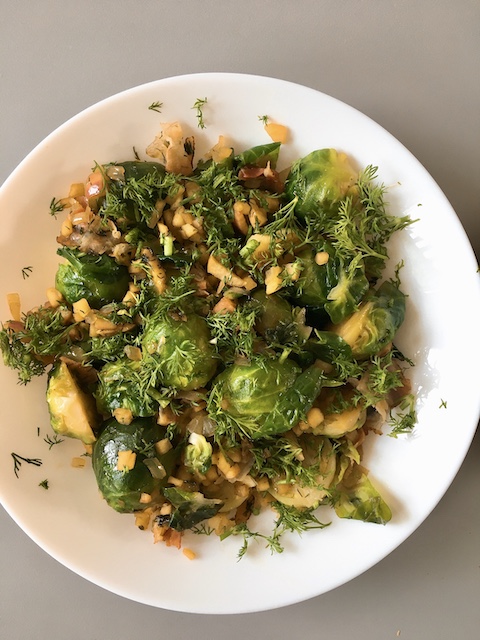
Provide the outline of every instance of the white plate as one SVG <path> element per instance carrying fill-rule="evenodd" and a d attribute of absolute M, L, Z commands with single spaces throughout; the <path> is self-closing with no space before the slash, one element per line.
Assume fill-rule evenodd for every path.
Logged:
<path fill-rule="evenodd" d="M 132 516 L 116 514 L 99 498 L 91 470 L 71 468 L 70 458 L 83 452 L 79 442 L 66 441 L 50 450 L 43 438 L 50 433 L 44 397 L 45 379 L 36 380 L 25 388 L 16 384 L 16 373 L 0 367 L 1 405 L 0 496 L 4 507 L 33 540 L 61 563 L 92 582 L 122 596 L 151 605 L 179 611 L 209 613 L 236 613 L 263 610 L 291 604 L 326 592 L 363 573 L 397 547 L 423 522 L 444 494 L 458 470 L 471 443 L 479 413 L 480 296 L 476 260 L 460 223 L 439 187 L 421 165 L 397 140 L 366 116 L 339 101 L 311 89 L 274 79 L 234 74 L 201 74 L 161 80 L 121 93 L 82 112 L 48 137 L 21 164 L 0 190 L 0 247 L 2 259 L 0 319 L 9 317 L 3 293 L 20 291 L 24 310 L 45 300 L 45 289 L 52 284 L 58 258 L 55 253 L 59 222 L 48 215 L 50 199 L 67 194 L 70 182 L 83 181 L 93 164 L 133 159 L 132 146 L 144 157 L 144 150 L 164 122 L 180 120 L 197 141 L 198 157 L 224 133 L 238 150 L 269 141 L 258 116 L 266 115 L 290 128 L 291 139 L 281 152 L 283 166 L 315 149 L 332 146 L 350 153 L 359 165 L 377 164 L 380 180 L 391 187 L 389 196 L 392 214 L 409 214 L 420 221 L 399 234 L 391 249 L 391 264 L 406 259 L 401 282 L 409 294 L 407 316 L 398 340 L 400 348 L 418 363 L 411 376 L 419 398 L 419 422 L 413 436 L 371 438 L 365 464 L 393 510 L 393 520 L 385 526 L 338 519 L 326 508 L 320 516 L 333 524 L 324 530 L 286 537 L 284 554 L 273 555 L 254 542 L 250 553 L 238 563 L 239 540 L 191 535 L 184 543 L 199 554 L 193 562 L 175 549 L 152 544 L 151 534 L 137 531 Z M 44 461 L 41 467 L 23 464 L 16 479 L 11 452 Z M 198 98 L 209 99 L 203 110 L 206 129 L 199 130 L 193 105 Z M 147 108 L 155 100 L 164 103 L 161 115 Z M 33 266 L 30 277 L 22 279 L 22 267 Z M 47 478 L 51 487 L 47 492 L 37 484 Z"/>

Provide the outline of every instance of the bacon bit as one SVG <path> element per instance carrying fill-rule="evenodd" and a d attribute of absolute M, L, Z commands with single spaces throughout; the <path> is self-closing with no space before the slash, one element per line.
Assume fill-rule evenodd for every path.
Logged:
<path fill-rule="evenodd" d="M 9 320 L 4 323 L 5 328 L 14 332 L 15 333 L 23 330 L 25 326 L 23 322 L 21 321 L 13 320 Z"/>
<path fill-rule="evenodd" d="M 258 178 L 264 175 L 264 168 L 261 167 L 249 166 L 248 165 L 243 167 L 239 170 L 238 175 L 239 180 L 246 180 L 251 179 Z"/>
<path fill-rule="evenodd" d="M 167 547 L 173 546 L 180 550 L 181 546 L 182 532 L 175 530 L 169 527 L 164 534 L 163 539 Z"/>

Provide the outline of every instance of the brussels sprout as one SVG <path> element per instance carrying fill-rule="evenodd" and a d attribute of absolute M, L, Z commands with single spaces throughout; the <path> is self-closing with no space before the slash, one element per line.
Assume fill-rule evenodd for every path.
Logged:
<path fill-rule="evenodd" d="M 352 404 L 353 389 L 347 387 L 337 389 L 324 389 L 320 395 L 316 404 L 320 409 L 323 415 L 323 419 L 321 423 L 316 426 L 309 429 L 309 432 L 317 435 L 321 435 L 332 438 L 338 438 L 361 427 L 365 423 L 366 417 L 366 411 L 361 404 Z"/>
<path fill-rule="evenodd" d="M 244 365 L 237 364 L 230 367 L 218 377 L 211 392 L 209 411 L 220 426 L 233 422 L 248 438 L 256 439 L 286 432 L 296 425 L 312 405 L 320 390 L 323 377 L 322 371 L 314 365 L 302 373 L 297 365 L 289 360 L 282 361 L 258 357 L 253 361 Z"/>
<path fill-rule="evenodd" d="M 221 500 L 206 498 L 201 492 L 192 492 L 179 489 L 175 487 L 169 487 L 163 490 L 165 496 L 175 508 L 169 522 L 169 526 L 178 531 L 190 529 L 200 522 L 213 516 L 219 511 L 223 504 Z"/>
<path fill-rule="evenodd" d="M 146 321 L 142 344 L 143 350 L 152 357 L 158 367 L 161 384 L 184 390 L 196 389 L 205 385 L 214 375 L 217 365 L 215 350 L 210 342 L 211 336 L 205 319 L 193 313 L 186 315 L 171 315 L 165 314 L 159 317 L 155 315 L 150 316 Z"/>
<path fill-rule="evenodd" d="M 367 477 L 358 465 L 354 465 L 353 469 L 337 488 L 338 490 L 334 502 L 334 508 L 337 515 L 342 518 L 355 519 L 378 524 L 385 524 L 391 520 L 392 514 L 389 507 Z"/>
<path fill-rule="evenodd" d="M 270 162 L 271 167 L 275 169 L 278 159 L 281 143 L 277 142 L 270 143 L 256 146 L 245 151 L 238 155 L 234 159 L 235 165 L 239 168 L 247 165 L 251 165 L 259 167 L 266 167 L 267 163 Z"/>
<path fill-rule="evenodd" d="M 99 489 L 109 505 L 118 512 L 127 513 L 155 506 L 163 502 L 162 492 L 178 458 L 178 448 L 173 448 L 163 455 L 157 453 L 154 444 L 165 438 L 165 430 L 152 419 L 138 418 L 128 425 L 123 425 L 113 419 L 107 422 L 93 449 L 92 463 Z M 122 451 L 132 455 L 133 463 L 131 467 L 122 467 L 121 461 Z M 152 472 L 152 467 L 156 468 L 159 472 Z M 145 494 L 151 499 L 145 501 Z"/>
<path fill-rule="evenodd" d="M 202 474 L 206 473 L 212 464 L 212 446 L 203 435 L 193 432 L 192 432 L 189 437 L 188 443 L 184 451 L 184 464 L 190 471 Z"/>
<path fill-rule="evenodd" d="M 303 466 L 308 467 L 318 466 L 317 484 L 307 486 L 297 483 L 285 483 L 285 478 L 280 478 L 271 483 L 268 491 L 278 502 L 297 509 L 311 509 L 319 506 L 329 494 L 329 490 L 335 478 L 337 459 L 333 446 L 328 438 L 317 438 L 313 439 L 309 436 L 304 435 L 299 439 L 304 457 Z"/>
<path fill-rule="evenodd" d="M 319 222 L 347 196 L 356 192 L 355 185 L 358 175 L 351 165 L 348 157 L 334 149 L 328 148 L 314 151 L 293 164 L 285 185 L 285 193 L 291 199 L 298 198 L 295 208 L 295 213 L 301 218 L 306 218 Z"/>
<path fill-rule="evenodd" d="M 268 344 L 272 344 L 284 347 L 301 345 L 306 341 L 311 332 L 311 328 L 305 325 L 305 310 L 293 307 L 283 298 L 276 294 L 267 295 L 265 290 L 258 290 L 252 295 L 253 305 L 258 312 L 255 327 L 258 333 L 263 336 Z"/>
<path fill-rule="evenodd" d="M 234 418 L 262 418 L 274 409 L 280 394 L 292 385 L 300 372 L 299 367 L 289 360 L 281 361 L 259 356 L 250 362 L 232 365 L 216 378 L 213 390 L 210 397 L 218 400 L 218 408 Z"/>
<path fill-rule="evenodd" d="M 118 264 L 113 258 L 105 255 L 86 254 L 74 249 L 62 247 L 57 250 L 57 253 L 68 260 L 68 264 L 59 265 L 55 280 L 55 286 L 60 291 L 67 302 L 71 304 L 83 298 L 87 300 L 91 307 L 98 308 L 113 301 L 121 301 L 128 289 L 130 278 L 127 267 Z"/>
<path fill-rule="evenodd" d="M 405 315 L 405 296 L 392 282 L 385 282 L 362 303 L 357 311 L 337 325 L 332 326 L 332 331 L 341 337 L 351 347 L 353 356 L 358 359 L 366 358 L 379 353 L 382 349 L 392 341 L 396 333 L 403 322 Z"/>
<path fill-rule="evenodd" d="M 350 346 L 338 335 L 332 331 L 323 331 L 315 330 L 314 334 L 305 344 L 303 348 L 303 353 L 310 355 L 312 363 L 316 358 L 328 363 L 334 362 L 338 358 L 345 360 L 352 360 L 352 351 Z"/>
<path fill-rule="evenodd" d="M 273 409 L 266 417 L 262 425 L 260 433 L 256 434 L 251 437 L 259 437 L 270 436 L 286 432 L 295 426 L 304 417 L 306 413 L 312 406 L 320 391 L 324 379 L 324 375 L 322 370 L 314 364 L 299 375 L 290 387 L 286 389 L 280 394 L 276 403 Z"/>
<path fill-rule="evenodd" d="M 91 444 L 96 441 L 95 432 L 100 420 L 97 413 L 93 397 L 81 389 L 65 362 L 61 361 L 50 371 L 46 394 L 52 429 L 58 434 L 79 439 L 86 444 Z"/>
<path fill-rule="evenodd" d="M 136 417 L 145 417 L 155 415 L 156 406 L 151 397 L 146 393 L 146 389 L 142 385 L 142 362 L 129 360 L 125 357 L 104 365 L 98 374 L 98 384 L 95 395 L 98 409 L 102 414 L 112 414 L 117 409 L 128 409 Z"/>
<path fill-rule="evenodd" d="M 310 248 L 303 249 L 298 255 L 302 265 L 302 274 L 297 286 L 292 293 L 301 304 L 311 306 L 318 309 L 324 309 L 328 314 L 332 322 L 338 323 L 353 312 L 368 291 L 369 285 L 361 261 L 357 261 L 346 268 L 340 258 L 335 255 L 333 249 L 329 243 L 325 243 L 320 252 L 328 253 L 329 257 L 325 264 L 317 264 L 315 251 Z"/>

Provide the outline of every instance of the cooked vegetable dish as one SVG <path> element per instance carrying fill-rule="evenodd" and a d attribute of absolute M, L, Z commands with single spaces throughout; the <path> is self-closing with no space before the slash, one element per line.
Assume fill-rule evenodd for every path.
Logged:
<path fill-rule="evenodd" d="M 5 364 L 15 369 L 22 384 L 47 372 L 47 400 L 53 432 L 81 440 L 91 458 L 96 481 L 107 504 L 120 513 L 133 513 L 138 528 L 153 530 L 154 540 L 181 547 L 184 531 L 244 536 L 243 555 L 251 538 L 262 539 L 272 550 L 281 551 L 280 534 L 327 526 L 318 519 L 318 506 L 331 505 L 338 516 L 385 525 L 391 518 L 391 511 L 370 480 L 362 461 L 364 438 L 379 433 L 385 422 L 390 436 L 411 430 L 414 422 L 414 402 L 405 370 L 411 363 L 393 344 L 405 315 L 405 296 L 400 289 L 399 265 L 393 278 L 384 279 L 388 239 L 412 221 L 387 214 L 384 186 L 377 183 L 376 168 L 355 169 L 353 159 L 334 149 L 315 150 L 283 171 L 276 170 L 281 144 L 277 141 L 236 153 L 222 137 L 206 156 L 194 165 L 195 139 L 184 137 L 179 122 L 166 125 L 146 151 L 150 159 L 96 165 L 84 183 L 72 184 L 68 197 L 51 203 L 52 214 L 61 215 L 58 253 L 62 260 L 44 304 L 22 315 L 16 305 L 0 333 L 0 344 Z M 253 517 L 269 507 L 276 514 L 272 533 L 256 532 Z"/>

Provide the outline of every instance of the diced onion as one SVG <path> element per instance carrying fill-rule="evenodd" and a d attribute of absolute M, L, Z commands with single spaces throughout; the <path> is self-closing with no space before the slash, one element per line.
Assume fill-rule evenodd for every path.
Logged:
<path fill-rule="evenodd" d="M 150 472 L 153 478 L 158 479 L 162 479 L 166 477 L 166 471 L 162 463 L 155 457 L 145 458 L 143 462 Z"/>

